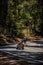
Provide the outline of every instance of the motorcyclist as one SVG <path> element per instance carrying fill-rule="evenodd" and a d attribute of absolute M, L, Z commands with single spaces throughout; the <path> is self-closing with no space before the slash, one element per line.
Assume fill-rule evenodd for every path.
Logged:
<path fill-rule="evenodd" d="M 16 48 L 16 49 L 23 50 L 24 48 L 24 41 L 20 41 L 22 42 L 18 43 L 17 47 Z"/>

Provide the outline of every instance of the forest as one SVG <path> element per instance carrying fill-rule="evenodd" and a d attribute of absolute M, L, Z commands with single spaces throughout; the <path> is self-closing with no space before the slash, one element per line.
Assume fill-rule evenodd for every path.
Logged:
<path fill-rule="evenodd" d="M 0 65 L 43 65 L 43 0 L 0 0 Z"/>
<path fill-rule="evenodd" d="M 36 35 L 39 36 L 43 36 L 43 4 L 42 0 L 0 0 L 0 36 L 2 34 L 6 35 L 17 36 L 22 36 L 26 34 Z"/>

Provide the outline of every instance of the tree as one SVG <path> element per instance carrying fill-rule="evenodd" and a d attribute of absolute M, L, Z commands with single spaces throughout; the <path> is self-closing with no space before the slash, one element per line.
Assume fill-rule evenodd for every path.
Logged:
<path fill-rule="evenodd" d="M 42 31 L 43 24 L 42 19 L 43 21 L 43 15 L 42 17 L 43 9 L 42 11 L 43 8 L 42 3 L 43 5 L 42 0 L 7 0 L 9 1 L 4 0 L 0 0 L 0 4 L 1 12 L 0 10 L 1 14 L 0 19 L 1 17 L 0 22 L 0 30 L 2 33 L 4 30 L 4 34 L 8 34 L 13 36 L 14 35 L 19 35 L 17 34 L 22 33 L 22 29 L 25 28 L 27 28 L 30 32 L 31 33 L 35 34 L 35 35 L 40 33 L 40 35 L 43 35 L 43 29 Z M 2 4 L 3 2 L 3 6 Z M 36 27 L 36 25 L 37 25 L 37 26 Z M 4 27 L 4 28 L 3 29 L 3 27 Z M 1 31 L 1 30 L 2 30 L 3 31 Z"/>
<path fill-rule="evenodd" d="M 6 0 L 0 0 L 0 33 L 4 33 L 6 26 L 6 21 L 7 11 L 7 7 L 8 5 Z"/>

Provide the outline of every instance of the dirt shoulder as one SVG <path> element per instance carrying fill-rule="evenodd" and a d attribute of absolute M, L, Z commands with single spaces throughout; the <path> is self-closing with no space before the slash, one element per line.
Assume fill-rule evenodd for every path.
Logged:
<path fill-rule="evenodd" d="M 39 36 L 27 36 L 27 39 L 30 40 L 43 40 L 43 37 Z"/>
<path fill-rule="evenodd" d="M 17 41 L 21 42 L 22 40 L 22 38 L 17 37 L 13 37 L 13 38 L 9 36 L 5 36 L 4 35 L 0 36 L 0 45 L 5 45 L 11 43 L 16 43 L 16 41 Z M 34 36 L 28 35 L 30 36 L 26 36 L 26 37 L 28 41 L 35 40 L 43 40 L 43 37 L 39 36 Z"/>

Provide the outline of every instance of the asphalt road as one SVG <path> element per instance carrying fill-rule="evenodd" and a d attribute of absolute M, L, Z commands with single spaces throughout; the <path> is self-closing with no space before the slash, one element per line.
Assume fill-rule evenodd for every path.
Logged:
<path fill-rule="evenodd" d="M 4 46 L 0 46 L 0 51 L 2 51 L 7 54 L 11 57 L 16 58 L 14 57 L 19 57 L 17 58 L 25 60 L 29 62 L 36 63 L 43 64 L 43 41 L 27 41 L 25 45 L 24 50 L 17 50 L 16 47 L 17 44 L 11 44 Z"/>

